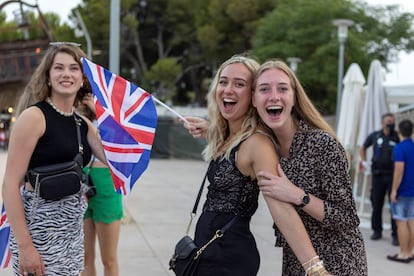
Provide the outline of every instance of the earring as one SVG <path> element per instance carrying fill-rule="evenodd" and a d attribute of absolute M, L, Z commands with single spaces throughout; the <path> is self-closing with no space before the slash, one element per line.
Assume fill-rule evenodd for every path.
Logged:
<path fill-rule="evenodd" d="M 83 81 L 80 86 L 82 88 L 84 84 Z"/>
<path fill-rule="evenodd" d="M 51 85 L 50 80 L 47 84 L 50 88 Z"/>

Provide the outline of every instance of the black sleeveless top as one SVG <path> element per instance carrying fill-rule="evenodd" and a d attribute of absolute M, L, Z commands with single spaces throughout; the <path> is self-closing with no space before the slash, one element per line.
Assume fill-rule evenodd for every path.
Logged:
<path fill-rule="evenodd" d="M 258 202 L 259 188 L 257 184 L 257 180 L 253 180 L 248 176 L 243 175 L 236 166 L 236 155 L 239 145 L 231 151 L 229 160 L 219 158 L 211 161 L 207 174 L 208 179 L 210 184 L 208 188 L 207 198 L 202 211 L 218 212 L 221 213 L 227 213 L 236 215 L 241 212 L 243 217 L 250 217 L 254 214 L 258 207 Z"/>
<path fill-rule="evenodd" d="M 74 115 L 67 117 L 62 115 L 57 112 L 45 101 L 42 101 L 35 104 L 43 113 L 46 121 L 46 128 L 44 134 L 38 141 L 30 160 L 29 169 L 36 167 L 71 161 L 79 151 L 76 126 Z M 91 157 L 91 149 L 87 141 L 87 136 L 88 126 L 85 121 L 81 118 L 81 139 L 83 146 L 83 164 L 87 164 Z"/>

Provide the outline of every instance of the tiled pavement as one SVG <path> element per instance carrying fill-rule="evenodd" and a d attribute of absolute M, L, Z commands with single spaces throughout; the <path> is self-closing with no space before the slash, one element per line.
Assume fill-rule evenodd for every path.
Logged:
<path fill-rule="evenodd" d="M 121 235 L 119 249 L 120 275 L 168 276 L 173 274 L 168 269 L 168 262 L 176 242 L 184 233 L 190 217 L 190 212 L 203 175 L 207 166 L 203 161 L 168 159 L 152 159 L 148 168 L 134 188 L 133 193 L 124 199 L 126 217 L 121 228 Z M 367 219 L 362 219 L 361 228 L 364 234 L 368 260 L 369 275 L 381 276 L 398 275 L 404 276 L 414 275 L 414 262 L 407 264 L 397 263 L 386 260 L 386 255 L 398 252 L 398 247 L 392 246 L 389 230 L 384 231 L 382 240 L 372 241 L 368 238 L 371 233 Z M 274 241 L 271 218 L 262 199 L 259 208 L 252 221 L 252 231 L 254 232 L 261 256 L 261 265 L 258 276 L 280 275 L 281 263 L 281 250 L 273 246 Z M 6 153 L 2 152 L 0 156 L 0 179 L 2 183 L 6 158 Z M 98 275 L 103 275 L 102 269 L 98 255 L 97 262 Z M 0 271 L 0 275 L 12 276 L 11 269 Z M 384 213 L 384 219 L 390 216 Z"/>

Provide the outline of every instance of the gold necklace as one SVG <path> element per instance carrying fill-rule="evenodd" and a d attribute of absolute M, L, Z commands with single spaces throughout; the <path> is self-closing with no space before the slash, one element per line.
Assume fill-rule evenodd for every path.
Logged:
<path fill-rule="evenodd" d="M 55 111 L 62 115 L 66 117 L 68 117 L 72 116 L 74 112 L 72 107 L 72 109 L 71 112 L 65 112 L 57 108 L 49 97 L 46 100 Z"/>

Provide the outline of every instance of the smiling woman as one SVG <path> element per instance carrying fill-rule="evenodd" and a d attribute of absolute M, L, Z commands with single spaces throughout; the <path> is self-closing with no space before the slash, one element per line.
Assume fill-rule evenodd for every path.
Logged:
<path fill-rule="evenodd" d="M 358 228 L 359 222 L 353 197 L 351 183 L 348 171 L 349 165 L 342 145 L 337 141 L 335 133 L 329 126 L 309 99 L 304 89 L 292 70 L 283 62 L 279 60 L 269 60 L 261 65 L 256 74 L 254 84 L 253 102 L 261 119 L 272 131 L 276 138 L 276 148 L 280 161 L 278 168 L 278 175 L 274 175 L 270 172 L 262 171 L 257 175 L 259 188 L 263 194 L 272 198 L 295 206 L 308 232 L 313 245 L 329 271 L 334 275 L 367 275 L 367 262 L 362 234 Z M 286 238 L 279 226 L 275 225 L 276 246 L 283 247 L 283 275 L 326 275 L 321 273 L 311 274 L 317 263 L 310 266 L 310 270 L 303 271 L 303 264 L 299 262 L 286 242 Z M 280 114 L 268 110 L 281 109 Z"/>
<path fill-rule="evenodd" d="M 95 128 L 89 120 L 74 113 L 72 108 L 77 105 L 77 98 L 85 81 L 81 58 L 86 56 L 79 47 L 68 44 L 50 46 L 27 84 L 22 100 L 27 103 L 26 98 L 33 98 L 32 104 L 19 113 L 11 133 L 3 185 L 2 188 L 4 203 L 11 229 L 10 238 L 10 247 L 12 255 L 13 268 L 15 275 L 34 273 L 36 275 L 55 275 L 59 273 L 66 275 L 78 275 L 83 269 L 84 248 L 83 243 L 83 215 L 87 205 L 84 193 L 88 188 L 77 178 L 70 179 L 68 186 L 77 188 L 64 193 L 60 182 L 49 182 L 54 188 L 51 194 L 42 193 L 42 188 L 45 183 L 37 178 L 33 181 L 22 182 L 27 172 L 33 169 L 46 166 L 55 168 L 62 163 L 71 162 L 78 155 L 75 169 L 89 161 L 92 153 L 100 160 L 106 161 L 100 139 Z"/>

